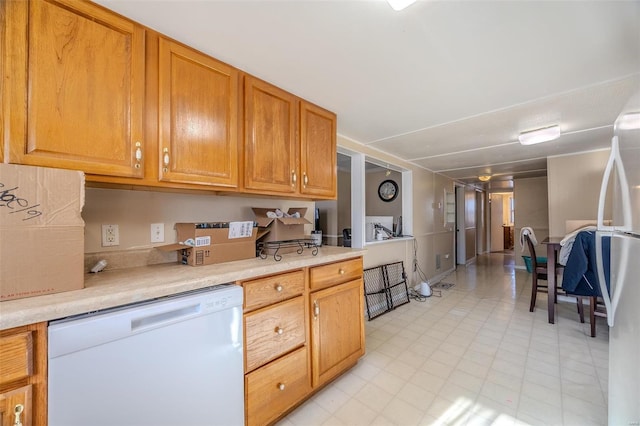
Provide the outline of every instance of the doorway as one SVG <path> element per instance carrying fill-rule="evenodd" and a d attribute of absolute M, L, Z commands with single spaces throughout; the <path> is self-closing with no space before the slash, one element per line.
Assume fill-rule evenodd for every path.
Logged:
<path fill-rule="evenodd" d="M 513 192 L 505 192 L 503 193 L 494 193 L 490 194 L 490 227 L 491 231 L 490 244 L 490 251 L 495 252 L 512 251 L 514 248 L 514 225 L 513 221 L 514 215 L 514 203 Z"/>

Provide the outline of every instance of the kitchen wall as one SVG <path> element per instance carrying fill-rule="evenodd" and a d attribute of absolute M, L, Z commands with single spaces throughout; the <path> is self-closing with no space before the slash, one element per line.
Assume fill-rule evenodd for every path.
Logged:
<path fill-rule="evenodd" d="M 130 262 L 144 262 L 153 257 L 153 262 L 171 261 L 171 259 L 153 247 L 177 241 L 173 227 L 176 222 L 254 220 L 251 207 L 278 208 L 308 207 L 306 218 L 313 223 L 315 202 L 223 195 L 169 193 L 148 191 L 92 188 L 87 188 L 85 205 L 82 214 L 85 221 L 85 251 L 89 264 L 101 254 L 106 253 L 120 259 L 118 266 L 133 266 Z M 413 230 L 418 263 L 429 279 L 443 276 L 453 270 L 453 228 L 444 225 L 444 190 L 453 191 L 453 181 L 443 176 L 411 165 L 342 137 L 338 137 L 338 144 L 352 151 L 361 152 L 367 155 L 412 171 L 413 175 Z M 368 246 L 364 259 L 365 267 L 396 261 L 403 261 L 411 280 L 414 248 L 414 240 L 388 242 Z M 101 247 L 101 228 L 102 224 L 119 224 L 120 245 L 116 247 Z M 150 223 L 165 223 L 165 243 L 150 244 Z M 314 225 L 307 225 L 304 230 L 309 233 Z"/>
<path fill-rule="evenodd" d="M 96 253 L 111 253 L 110 258 L 115 260 L 109 264 L 113 267 L 137 266 L 139 262 L 158 263 L 172 259 L 152 247 L 176 242 L 176 233 L 173 226 L 177 222 L 201 222 L 254 220 L 254 214 L 250 207 L 279 208 L 286 211 L 290 207 L 307 207 L 306 217 L 312 224 L 304 226 L 307 235 L 313 228 L 315 202 L 220 195 L 201 194 L 190 194 L 129 190 L 87 188 L 82 216 L 85 221 L 85 249 L 89 265 L 96 257 Z M 119 228 L 120 245 L 113 247 L 101 247 L 101 224 L 117 224 Z M 150 227 L 150 223 L 165 223 L 165 242 L 150 244 Z"/>
<path fill-rule="evenodd" d="M 522 252 L 522 246 L 520 243 L 520 232 L 523 227 L 531 227 L 534 231 L 537 240 L 540 242 L 545 238 L 549 236 L 549 216 L 548 183 L 547 177 L 536 177 L 538 178 L 515 179 L 514 184 L 515 214 L 514 235 L 514 244 L 516 267 L 525 268 L 523 255 L 529 255 L 527 247 Z M 538 256 L 543 256 L 546 250 L 545 246 L 540 245 L 536 250 Z"/>
<path fill-rule="evenodd" d="M 547 159 L 548 177 L 548 196 L 549 208 L 548 212 L 549 230 L 549 236 L 565 236 L 565 221 L 570 220 L 596 220 L 600 186 L 610 150 L 605 150 L 588 152 L 579 154 L 551 157 Z M 605 208 L 605 219 L 611 219 L 612 213 L 611 197 L 608 197 Z"/>
<path fill-rule="evenodd" d="M 390 216 L 394 217 L 394 223 L 396 223 L 398 217 L 402 215 L 402 174 L 396 171 L 390 171 L 389 177 L 386 174 L 386 170 L 370 172 L 366 172 L 366 205 L 365 210 L 367 216 Z M 398 185 L 398 196 L 393 201 L 389 202 L 382 201 L 378 195 L 378 189 L 380 184 L 386 180 L 394 180 Z"/>
<path fill-rule="evenodd" d="M 415 238 L 415 245 L 413 240 L 390 241 L 365 246 L 367 250 L 364 259 L 365 268 L 396 261 L 403 261 L 411 283 L 416 282 L 412 266 L 415 246 L 417 247 L 417 260 L 420 267 L 430 280 L 435 278 L 442 277 L 453 270 L 454 251 L 453 240 L 453 226 L 445 227 L 444 218 L 444 193 L 445 189 L 453 193 L 453 181 L 443 176 L 402 161 L 395 157 L 385 154 L 346 138 L 338 136 L 338 145 L 348 150 L 358 152 L 379 160 L 411 171 L 413 183 L 413 234 Z M 439 257 L 439 269 L 435 266 Z"/>
<path fill-rule="evenodd" d="M 323 240 L 325 244 L 334 245 L 342 245 L 342 229 L 351 227 L 351 176 L 350 172 L 342 170 L 338 170 L 337 177 L 337 200 L 317 201 L 316 206 L 320 211 L 320 227 L 323 232 Z"/>

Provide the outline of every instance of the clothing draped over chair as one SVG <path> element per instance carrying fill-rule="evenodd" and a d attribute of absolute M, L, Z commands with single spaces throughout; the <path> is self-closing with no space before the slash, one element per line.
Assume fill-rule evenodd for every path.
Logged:
<path fill-rule="evenodd" d="M 595 243 L 596 233 L 592 230 L 582 230 L 576 234 L 565 267 L 562 286 L 565 291 L 581 296 L 578 304 L 582 304 L 582 297 L 589 297 L 590 309 L 590 318 L 591 336 L 596 337 L 596 316 L 607 317 L 606 309 L 601 302 L 601 292 L 598 276 Z M 603 236 L 602 241 L 603 270 L 607 289 L 610 289 L 610 236 Z"/>
<path fill-rule="evenodd" d="M 524 252 L 526 245 L 525 236 L 528 236 L 534 246 L 538 245 L 538 241 L 537 240 L 534 232 L 532 228 L 530 227 L 523 227 L 520 232 L 520 239 L 521 251 Z"/>
<path fill-rule="evenodd" d="M 575 230 L 569 233 L 564 237 L 560 243 L 561 248 L 558 259 L 558 263 L 562 265 L 566 265 L 570 253 L 574 242 L 576 237 L 580 232 L 585 231 L 594 231 L 597 229 L 596 226 L 588 225 L 581 228 Z"/>
<path fill-rule="evenodd" d="M 562 288 L 569 293 L 582 296 L 601 296 L 596 263 L 595 236 L 595 231 L 580 231 L 576 235 L 564 269 L 562 284 Z M 610 259 L 610 236 L 605 236 L 602 241 L 604 274 L 607 287 L 609 289 Z"/>

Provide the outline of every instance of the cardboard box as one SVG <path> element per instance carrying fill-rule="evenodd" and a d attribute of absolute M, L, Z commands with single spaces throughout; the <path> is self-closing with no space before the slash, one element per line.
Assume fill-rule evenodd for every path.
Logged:
<path fill-rule="evenodd" d="M 176 223 L 175 228 L 177 232 L 178 243 L 165 246 L 157 247 L 166 251 L 179 250 L 179 259 L 182 263 L 194 266 L 199 266 L 252 258 L 256 257 L 256 249 L 255 245 L 257 233 L 257 226 L 249 221 L 251 228 L 249 236 L 240 236 L 233 227 L 234 222 L 217 222 L 215 223 Z M 245 224 L 244 231 L 246 231 L 247 222 L 236 222 Z"/>
<path fill-rule="evenodd" d="M 84 222 L 80 214 L 84 204 L 84 176 L 83 172 L 0 163 L 0 301 L 15 299 L 84 288 Z"/>
<path fill-rule="evenodd" d="M 254 212 L 259 229 L 259 234 L 257 239 L 261 242 L 278 241 L 285 241 L 305 238 L 304 225 L 312 223 L 304 218 L 307 208 L 290 208 L 287 213 L 291 215 L 295 213 L 299 213 L 301 217 L 297 218 L 287 217 L 273 218 L 267 217 L 267 212 L 275 212 L 276 209 L 260 208 L 251 208 Z"/>

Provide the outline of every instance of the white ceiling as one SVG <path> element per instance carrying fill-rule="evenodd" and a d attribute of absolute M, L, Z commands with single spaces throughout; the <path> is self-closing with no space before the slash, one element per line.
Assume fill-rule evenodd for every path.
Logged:
<path fill-rule="evenodd" d="M 154 29 L 331 110 L 338 114 L 338 134 L 415 164 L 465 182 L 476 182 L 478 174 L 493 174 L 495 179 L 545 175 L 547 156 L 607 148 L 613 131 L 612 124 L 632 93 L 640 89 L 640 1 L 435 1 L 423 0 L 398 13 L 383 0 L 340 1 L 270 0 L 245 1 L 139 0 L 97 0 L 101 4 Z M 564 135 L 556 141 L 524 148 L 516 141 L 519 132 L 547 126 L 559 123 Z"/>

